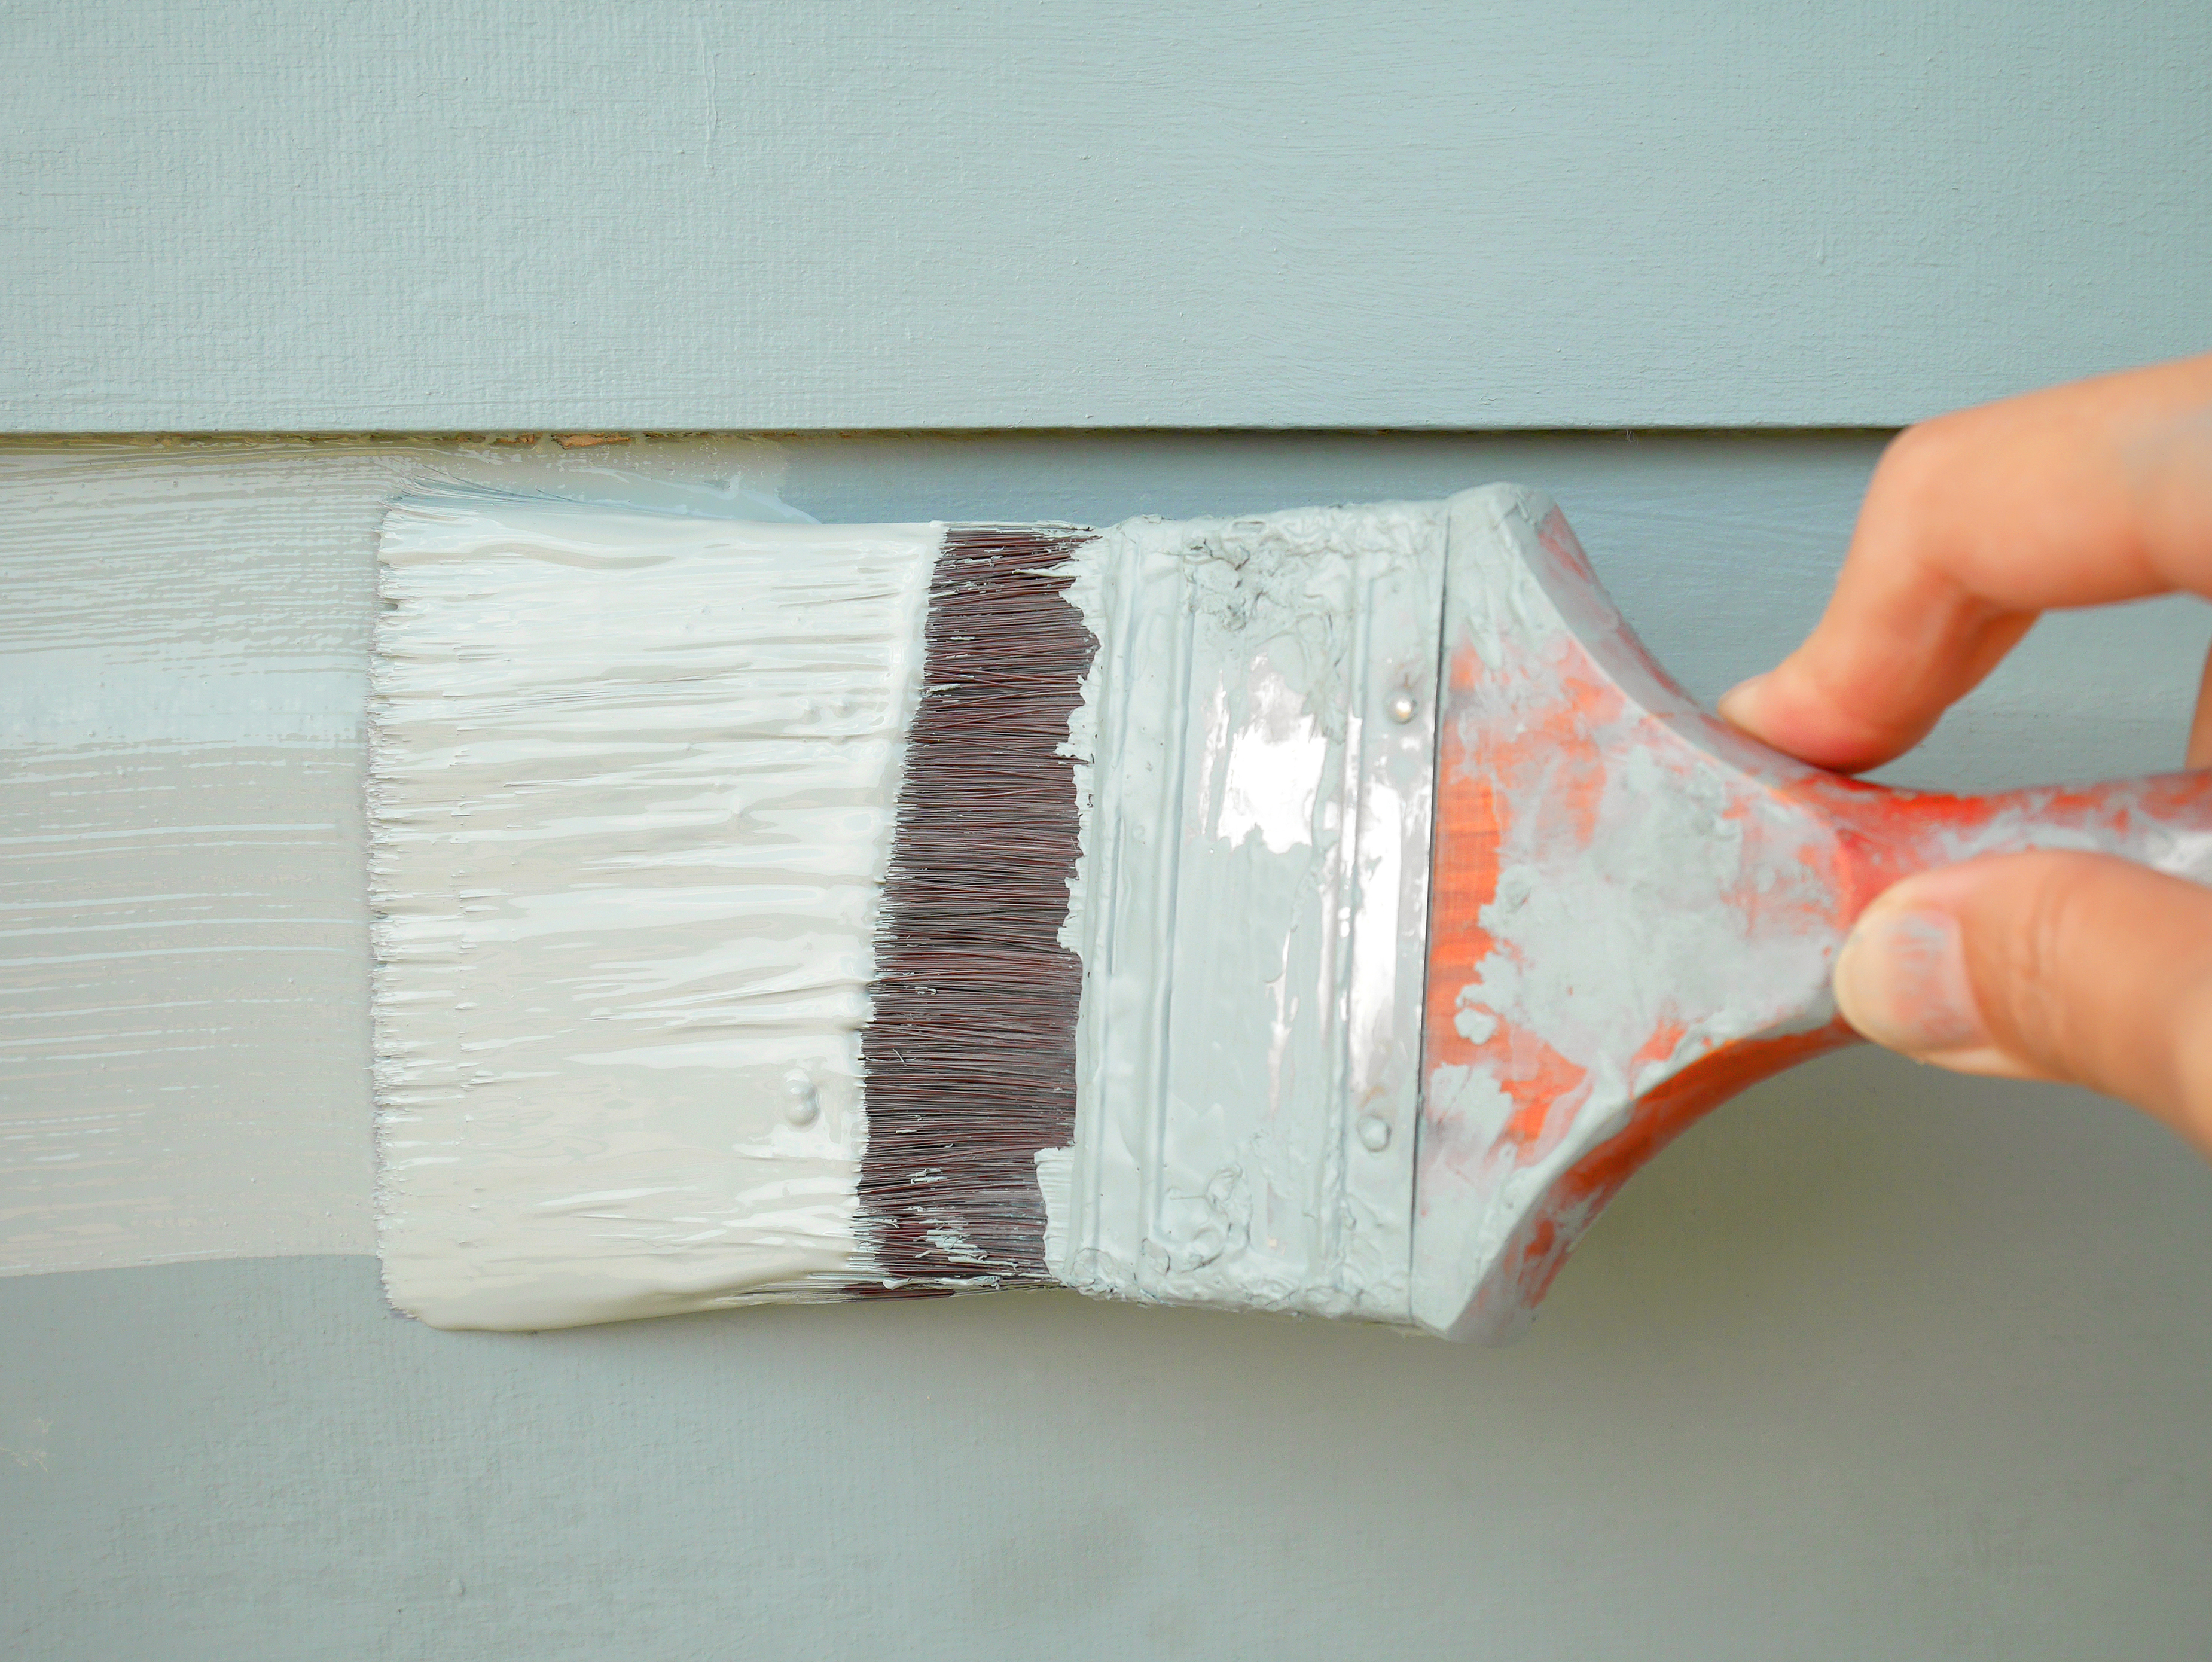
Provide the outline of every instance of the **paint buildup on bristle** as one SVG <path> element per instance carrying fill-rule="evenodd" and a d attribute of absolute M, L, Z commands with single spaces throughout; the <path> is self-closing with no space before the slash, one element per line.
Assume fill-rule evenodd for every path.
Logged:
<path fill-rule="evenodd" d="M 951 527 L 932 575 L 921 701 L 908 733 L 894 839 L 879 914 L 871 1016 L 861 1038 L 868 1136 L 859 1183 L 863 1242 L 877 1276 L 855 1290 L 892 1294 L 1048 1282 L 1035 1154 L 1070 1141 L 1075 1111 L 1075 1042 L 1082 965 L 1059 939 L 1079 852 L 1079 810 L 1067 729 L 1096 643 L 1066 593 L 1067 559 L 1092 533 L 1052 526 Z"/>

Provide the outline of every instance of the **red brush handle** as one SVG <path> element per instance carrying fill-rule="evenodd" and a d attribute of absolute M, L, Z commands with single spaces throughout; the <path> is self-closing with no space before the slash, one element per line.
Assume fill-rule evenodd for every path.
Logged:
<path fill-rule="evenodd" d="M 1838 778 L 1812 778 L 1790 789 L 1838 828 L 1845 860 L 1848 914 L 1854 917 L 1882 891 L 1909 874 L 1984 855 L 2039 849 L 2075 849 L 2113 855 L 2186 877 L 2201 872 L 2212 838 L 2212 769 L 2075 787 L 2030 788 L 1978 796 L 1901 790 Z"/>
<path fill-rule="evenodd" d="M 1692 1121 L 1750 1084 L 1857 1037 L 1834 1014 L 1829 971 L 1852 922 L 1873 898 L 1907 874 L 1984 855 L 2036 849 L 2097 850 L 2212 883 L 2212 771 L 1974 797 L 1893 789 L 1825 773 L 1756 743 L 1702 710 L 1651 659 L 1606 598 L 1556 508 L 1535 492 L 1499 488 L 1454 499 L 1439 728 L 1414 1241 L 1413 1316 L 1426 1327 L 1458 1336 L 1503 1336 L 1524 1321 L 1577 1238 L 1630 1175 Z"/>

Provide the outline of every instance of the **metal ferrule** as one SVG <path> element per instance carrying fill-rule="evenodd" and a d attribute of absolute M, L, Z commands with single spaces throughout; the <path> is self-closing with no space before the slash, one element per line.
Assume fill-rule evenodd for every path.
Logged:
<path fill-rule="evenodd" d="M 1296 511 L 1242 520 L 1127 523 L 1084 549 L 1071 593 L 1100 642 L 1073 733 L 1083 801 L 1083 852 L 1066 935 L 1084 962 L 1075 1142 L 1039 1160 L 1049 1218 L 1047 1260 L 1060 1279 L 1089 1294 L 1407 1321 L 1446 527 L 1441 503 Z"/>

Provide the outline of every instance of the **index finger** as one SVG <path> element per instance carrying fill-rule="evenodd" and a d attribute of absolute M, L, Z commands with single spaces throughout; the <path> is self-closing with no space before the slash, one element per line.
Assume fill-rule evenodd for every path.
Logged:
<path fill-rule="evenodd" d="M 1723 697 L 1722 714 L 1757 738 L 1808 761 L 1850 772 L 1879 764 L 1910 748 L 1932 728 L 1946 708 L 1980 682 L 2045 609 L 2103 604 L 2179 590 L 2212 594 L 2212 355 L 2060 387 L 1941 417 L 1905 431 L 1879 463 L 1828 608 L 1806 642 L 1779 666 Z"/>

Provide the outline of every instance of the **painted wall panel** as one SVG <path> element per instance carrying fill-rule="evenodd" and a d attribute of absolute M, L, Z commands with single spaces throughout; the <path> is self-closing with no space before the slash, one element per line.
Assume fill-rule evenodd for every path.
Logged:
<path fill-rule="evenodd" d="M 576 9 L 506 2 L 26 3 L 9 8 L 0 85 L 6 115 L 0 425 L 15 430 L 1892 424 L 2014 389 L 2212 345 L 2212 11 L 2201 5 L 1896 0 L 1842 7 L 1408 0 L 1389 4 L 964 1 L 721 6 L 678 0 Z"/>
<path fill-rule="evenodd" d="M 428 474 L 668 501 L 750 488 L 825 519 L 1182 514 L 1441 492 L 1500 476 L 1552 489 L 1654 649 L 1703 696 L 1771 661 L 1816 613 L 1880 438 L 1183 435 L 732 439 L 568 450 L 399 442 L 32 446 L 0 458 L 0 1229 L 19 1270 L 247 1252 L 289 1255 L 0 1277 L 0 1649 L 11 1657 L 593 1661 L 634 1657 L 1430 1655 L 1836 1659 L 2191 1654 L 2212 1622 L 2199 1549 L 2212 1523 L 2210 1171 L 2140 1116 L 2074 1093 L 1950 1078 L 1868 1051 L 1838 1056 L 1761 1087 L 1670 1149 L 1604 1216 L 1522 1346 L 1484 1352 L 1319 1322 L 1108 1307 L 1057 1294 L 748 1312 L 535 1336 L 441 1335 L 388 1313 L 367 1249 L 358 721 L 374 520 L 386 496 Z M 1900 776 L 1978 785 L 2169 765 L 2212 616 L 2193 602 L 2051 619 Z M 191 1209 L 152 1193 L 233 1220 L 235 1238 L 180 1253 Z M 250 1191 L 277 1150 L 281 1194 L 333 1196 L 331 1218 Z"/>

